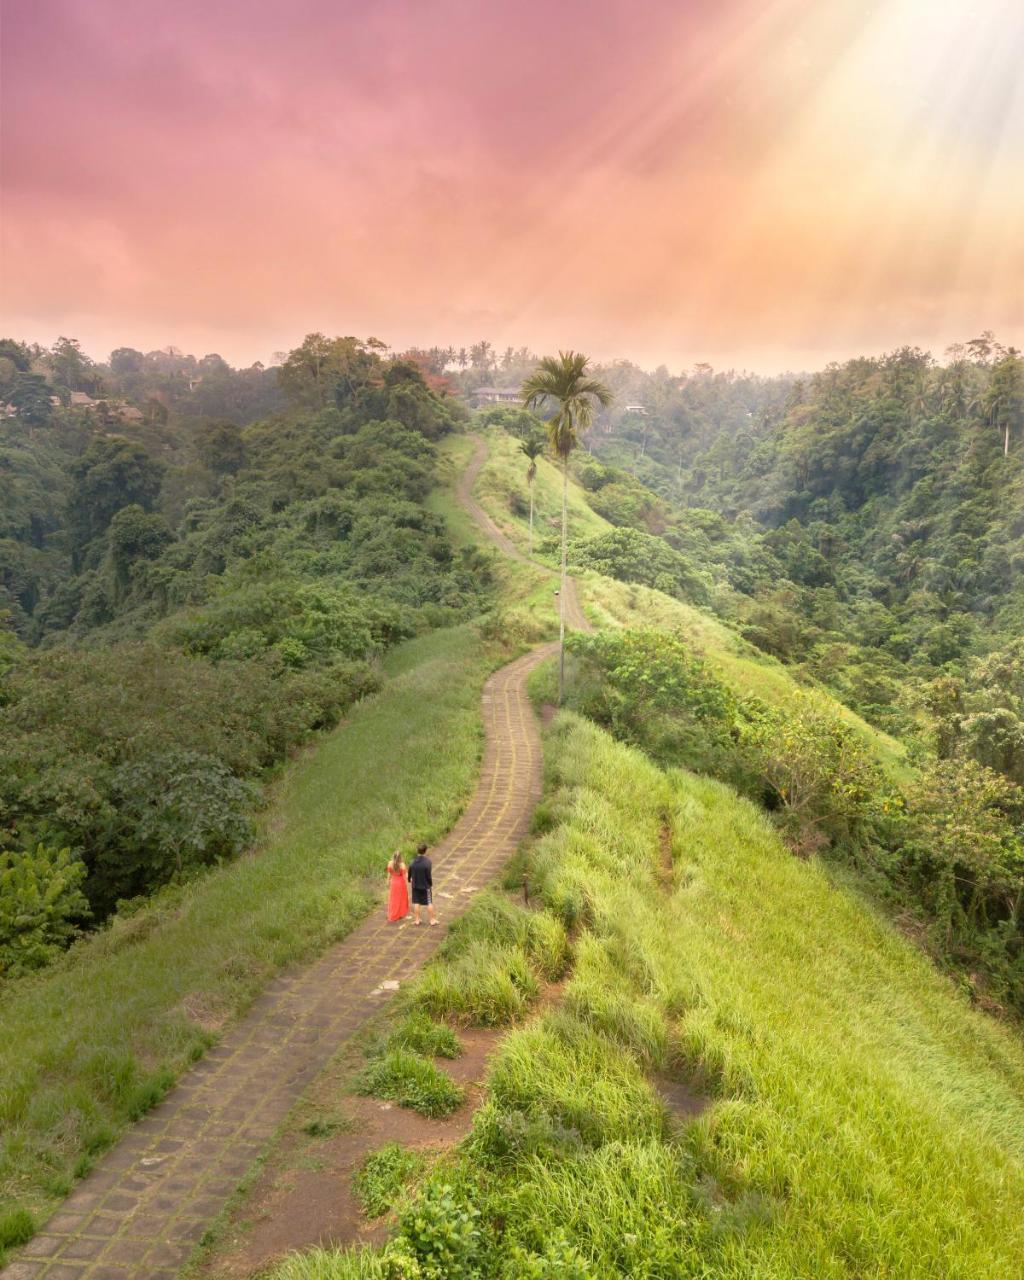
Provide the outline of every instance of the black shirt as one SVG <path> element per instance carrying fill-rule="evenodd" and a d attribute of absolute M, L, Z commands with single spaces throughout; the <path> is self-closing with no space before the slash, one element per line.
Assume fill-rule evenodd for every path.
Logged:
<path fill-rule="evenodd" d="M 414 890 L 424 890 L 432 887 L 432 862 L 426 855 L 417 855 L 410 864 L 408 870 L 408 879 Z"/>

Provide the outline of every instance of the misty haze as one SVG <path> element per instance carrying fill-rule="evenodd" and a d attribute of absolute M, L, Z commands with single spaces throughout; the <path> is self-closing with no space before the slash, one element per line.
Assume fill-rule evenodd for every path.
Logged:
<path fill-rule="evenodd" d="M 1024 12 L 1014 0 L 645 4 L 390 3 L 2 0 L 0 436 L 0 1280 L 1005 1280 L 1024 1271 L 1024 95 Z"/>

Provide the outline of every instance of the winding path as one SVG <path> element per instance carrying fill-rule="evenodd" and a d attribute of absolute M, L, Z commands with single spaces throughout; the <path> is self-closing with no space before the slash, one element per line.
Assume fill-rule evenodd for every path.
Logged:
<path fill-rule="evenodd" d="M 431 852 L 437 874 L 440 927 L 388 926 L 379 910 L 311 966 L 273 981 L 240 1022 L 106 1155 L 1 1275 L 5 1280 L 172 1280 L 313 1077 L 395 990 L 432 955 L 446 932 L 443 922 L 463 912 L 474 894 L 492 879 L 526 833 L 541 787 L 541 749 L 538 727 L 525 688 L 530 671 L 557 649 L 548 643 L 511 662 L 489 678 L 482 693 L 485 746 L 479 781 L 468 807 L 448 836 Z M 525 559 L 471 496 L 472 485 L 487 455 L 481 440 L 459 487 L 459 497 L 484 532 L 505 554 Z M 587 627 L 573 587 L 567 617 Z"/>
<path fill-rule="evenodd" d="M 521 563 L 537 566 L 537 562 L 531 560 L 516 546 L 478 502 L 472 493 L 488 454 L 486 443 L 482 437 L 474 436 L 474 453 L 459 479 L 457 489 L 459 501 L 471 515 L 486 537 L 492 542 L 508 557 Z M 568 577 L 566 581 L 566 624 L 569 629 L 592 633 L 594 628 L 585 614 L 579 601 L 575 579 Z"/>

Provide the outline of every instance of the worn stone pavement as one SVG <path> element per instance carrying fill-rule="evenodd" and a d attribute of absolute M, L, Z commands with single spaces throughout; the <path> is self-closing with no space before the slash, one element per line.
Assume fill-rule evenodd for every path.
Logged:
<path fill-rule="evenodd" d="M 307 969 L 274 980 L 245 1016 L 98 1164 L 2 1274 L 2 1280 L 165 1280 L 175 1276 L 313 1077 L 394 991 L 432 955 L 446 932 L 445 923 L 464 910 L 474 894 L 493 878 L 525 834 L 542 785 L 540 733 L 525 689 L 529 672 L 557 648 L 549 643 L 508 664 L 489 679 L 482 694 L 485 746 L 479 782 L 468 808 L 444 841 L 432 850 L 439 927 L 387 924 L 382 908 Z M 467 505 L 490 538 L 508 542 L 471 498 Z M 587 625 L 574 591 L 565 603 L 575 623 Z M 483 459 L 478 452 L 469 485 Z"/>

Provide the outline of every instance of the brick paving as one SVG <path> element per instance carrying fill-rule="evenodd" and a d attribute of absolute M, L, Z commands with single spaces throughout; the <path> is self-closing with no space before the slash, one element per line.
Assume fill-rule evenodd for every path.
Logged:
<path fill-rule="evenodd" d="M 401 981 L 419 969 L 445 936 L 445 922 L 464 911 L 473 895 L 493 878 L 526 832 L 541 787 L 541 752 L 538 728 L 524 687 L 528 673 L 554 649 L 547 644 L 505 666 L 489 679 L 482 694 L 486 746 L 478 785 L 466 811 L 444 841 L 433 849 L 439 927 L 388 924 L 381 909 L 306 970 L 273 981 L 246 1016 L 84 1179 L 43 1229 L 2 1273 L 3 1280 L 171 1280 L 313 1077 L 357 1029 L 382 1006 Z"/>
<path fill-rule="evenodd" d="M 98 1164 L 0 1276 L 5 1280 L 165 1280 L 176 1276 L 213 1220 L 218 1216 L 307 1085 L 340 1048 L 435 951 L 446 931 L 445 923 L 465 910 L 473 895 L 491 881 L 525 834 L 541 789 L 541 749 L 538 727 L 525 689 L 529 672 L 557 649 L 548 643 L 507 665 L 488 679 L 481 698 L 486 742 L 479 781 L 468 808 L 446 838 L 432 851 L 439 927 L 388 924 L 381 909 L 305 970 L 275 979 L 236 1026 Z M 490 537 L 507 541 L 472 500 L 465 503 Z M 574 623 L 587 625 L 573 590 Z M 483 450 L 468 481 L 471 485 L 487 451 Z"/>

